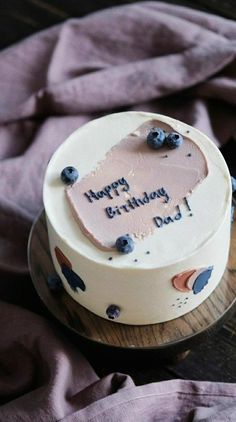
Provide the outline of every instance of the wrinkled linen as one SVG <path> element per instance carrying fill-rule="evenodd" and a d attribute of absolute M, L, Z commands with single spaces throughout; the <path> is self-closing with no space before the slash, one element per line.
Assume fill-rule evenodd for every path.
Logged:
<path fill-rule="evenodd" d="M 236 421 L 236 385 L 230 384 L 173 380 L 136 387 L 129 376 L 116 373 L 100 379 L 76 347 L 71 344 L 45 319 L 23 308 L 31 303 L 32 288 L 27 273 L 26 247 L 31 224 L 42 206 L 42 186 L 45 169 L 53 152 L 72 131 L 91 119 L 104 114 L 121 110 L 142 110 L 163 113 L 182 120 L 202 130 L 209 135 L 218 146 L 225 143 L 235 134 L 236 74 L 236 22 L 177 6 L 156 2 L 145 2 L 105 10 L 80 19 L 73 19 L 37 34 L 5 50 L 0 53 L 0 226 L 0 261 L 2 298 L 18 305 L 1 302 L 0 311 L 1 340 L 0 345 L 0 421 L 130 421 Z"/>
<path fill-rule="evenodd" d="M 1 365 L 0 374 L 0 421 L 29 421 L 44 422 L 53 421 L 78 422 L 93 421 L 100 422 L 173 421 L 188 422 L 210 421 L 214 422 L 235 421 L 236 409 L 236 386 L 232 384 L 175 380 L 153 383 L 137 387 L 128 375 L 114 373 L 99 379 L 90 365 L 75 346 L 71 344 L 47 321 L 41 317 L 27 310 L 1 302 L 0 310 L 1 338 L 5 340 L 1 344 L 0 361 Z"/>

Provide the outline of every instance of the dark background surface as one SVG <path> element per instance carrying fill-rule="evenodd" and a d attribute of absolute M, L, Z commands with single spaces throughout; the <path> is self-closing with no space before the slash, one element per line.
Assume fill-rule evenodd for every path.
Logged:
<path fill-rule="evenodd" d="M 205 339 L 202 343 L 194 347 L 189 355 L 182 361 L 176 364 L 168 364 L 162 361 L 154 352 L 134 354 L 124 353 L 120 354 L 110 349 L 109 351 L 98 348 L 94 344 L 81 346 L 85 353 L 100 376 L 104 375 L 112 371 L 128 372 L 132 377 L 137 385 L 151 382 L 176 378 L 228 382 L 236 382 L 236 315 L 229 319 L 219 331 Z M 0 49 L 8 46 L 31 34 L 72 17 L 80 17 L 97 10 L 120 4 L 132 3 L 132 1 L 114 1 L 96 0 L 92 1 L 64 0 L 0 0 Z M 2 298 L 25 306 L 30 309 L 41 313 L 45 312 L 32 286 L 29 288 L 29 281 L 22 276 L 12 298 L 4 297 L 4 282 L 0 286 L 0 293 Z M 168 3 L 175 3 L 203 10 L 236 20 L 236 0 L 223 1 L 219 0 L 173 1 Z M 232 174 L 236 175 L 236 158 L 235 141 L 231 140 L 222 151 L 230 168 Z M 5 279 L 8 285 L 12 283 L 15 276 L 6 274 Z M 29 292 L 29 301 L 25 295 L 25 291 Z"/>
<path fill-rule="evenodd" d="M 0 48 L 3 48 L 33 33 L 41 30 L 52 25 L 73 17 L 81 17 L 92 12 L 115 5 L 134 3 L 132 0 L 0 0 Z M 168 3 L 183 5 L 216 14 L 236 20 L 236 0 L 169 0 Z"/>

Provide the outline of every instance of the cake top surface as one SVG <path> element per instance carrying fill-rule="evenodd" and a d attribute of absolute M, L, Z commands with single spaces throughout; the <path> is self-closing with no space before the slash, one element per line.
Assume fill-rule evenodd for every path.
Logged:
<path fill-rule="evenodd" d="M 44 184 L 44 204 L 48 220 L 62 239 L 77 252 L 104 265 L 133 269 L 144 268 L 158 268 L 179 261 L 193 254 L 206 242 L 212 238 L 225 218 L 231 194 L 230 178 L 224 159 L 212 141 L 199 131 L 181 122 L 163 115 L 141 112 L 124 112 L 106 116 L 88 123 L 73 133 L 57 150 L 48 164 Z M 168 132 L 177 132 L 183 136 L 184 142 L 179 148 L 171 149 L 165 146 L 157 150 L 150 149 L 145 140 L 152 127 L 159 127 Z M 120 254 L 114 246 L 117 238 L 128 233 L 134 241 L 134 250 L 128 254 Z M 68 166 L 72 166 L 79 170 L 79 180 L 72 186 L 66 187 L 60 177 L 61 171 Z"/>

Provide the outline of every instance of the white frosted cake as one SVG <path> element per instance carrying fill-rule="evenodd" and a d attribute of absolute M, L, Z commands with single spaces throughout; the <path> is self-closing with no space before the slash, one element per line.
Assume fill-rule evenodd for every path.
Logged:
<path fill-rule="evenodd" d="M 75 131 L 55 152 L 47 167 L 43 193 L 51 254 L 55 268 L 68 294 L 81 305 L 101 317 L 121 323 L 142 325 L 163 322 L 179 317 L 199 306 L 213 291 L 220 281 L 227 263 L 230 237 L 231 183 L 227 166 L 220 152 L 208 137 L 193 127 L 166 116 L 143 112 L 121 112 L 94 120 Z"/>

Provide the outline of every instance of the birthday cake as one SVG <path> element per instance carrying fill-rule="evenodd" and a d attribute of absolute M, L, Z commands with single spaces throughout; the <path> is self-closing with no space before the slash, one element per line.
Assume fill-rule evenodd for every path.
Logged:
<path fill-rule="evenodd" d="M 60 277 L 65 289 L 74 300 L 98 316 L 121 323 L 142 325 L 163 322 L 179 317 L 199 306 L 213 291 L 221 280 L 228 258 L 230 236 L 231 182 L 227 166 L 220 152 L 210 139 L 198 130 L 181 122 L 166 116 L 143 112 L 122 112 L 93 120 L 77 130 L 60 146 L 51 159 L 46 170 L 43 193 L 51 255 L 56 271 Z"/>

